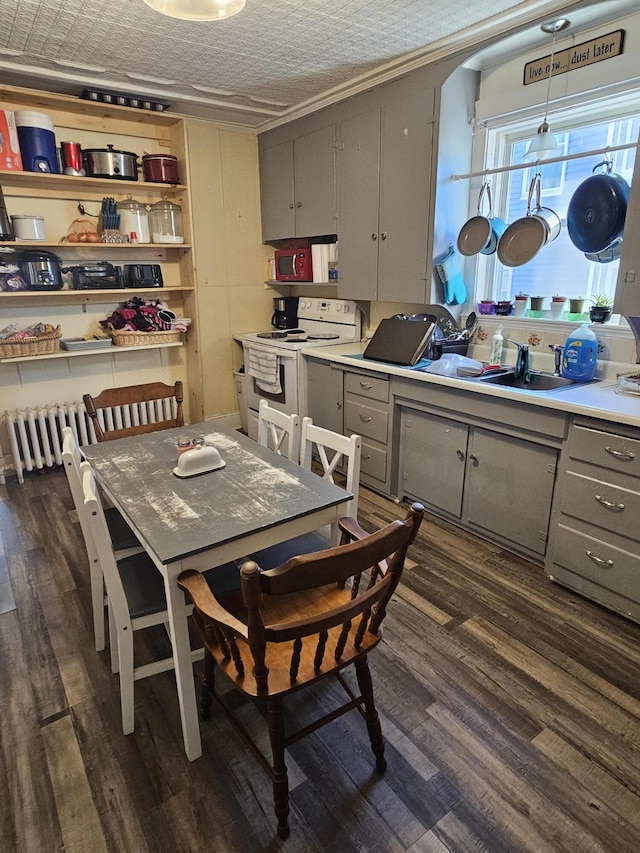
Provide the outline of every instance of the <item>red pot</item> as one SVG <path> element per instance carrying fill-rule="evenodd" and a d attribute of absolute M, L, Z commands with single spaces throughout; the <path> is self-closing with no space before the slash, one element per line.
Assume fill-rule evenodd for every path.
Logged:
<path fill-rule="evenodd" d="M 165 154 L 145 154 L 142 158 L 143 175 L 145 181 L 162 183 L 179 184 L 178 165 L 177 157 Z"/>

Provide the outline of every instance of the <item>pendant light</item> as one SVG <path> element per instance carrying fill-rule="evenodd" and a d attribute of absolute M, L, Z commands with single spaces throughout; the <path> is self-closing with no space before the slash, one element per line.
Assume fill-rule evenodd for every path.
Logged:
<path fill-rule="evenodd" d="M 542 160 L 554 155 L 559 151 L 559 146 L 555 137 L 550 131 L 547 117 L 549 104 L 551 80 L 553 75 L 553 68 L 556 34 L 567 28 L 570 24 L 569 19 L 562 18 L 542 24 L 540 28 L 543 32 L 553 35 L 547 89 L 544 118 L 537 130 L 536 136 L 532 139 L 525 155 L 525 160 L 529 161 Z"/>
<path fill-rule="evenodd" d="M 222 21 L 239 13 L 245 6 L 246 0 L 143 0 L 143 2 L 154 10 L 170 17 L 193 21 Z"/>

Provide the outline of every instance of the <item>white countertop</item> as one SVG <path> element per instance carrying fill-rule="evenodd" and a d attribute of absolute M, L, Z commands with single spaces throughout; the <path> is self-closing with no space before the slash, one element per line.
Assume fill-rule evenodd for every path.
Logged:
<path fill-rule="evenodd" d="M 363 369 L 391 376 L 456 388 L 469 392 L 508 399 L 527 404 L 634 426 L 640 428 L 640 394 L 618 393 L 616 382 L 604 380 L 546 392 L 535 392 L 466 379 L 441 376 L 386 363 L 356 359 L 351 356 L 363 353 L 366 341 L 353 344 L 303 348 L 302 354 L 356 369 Z"/>

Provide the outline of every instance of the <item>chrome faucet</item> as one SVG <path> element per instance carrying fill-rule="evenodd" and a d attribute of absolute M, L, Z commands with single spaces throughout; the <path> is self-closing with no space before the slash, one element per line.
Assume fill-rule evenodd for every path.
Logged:
<path fill-rule="evenodd" d="M 563 345 L 549 345 L 549 348 L 553 351 L 554 355 L 554 376 L 561 376 L 561 369 L 563 349 Z"/>
<path fill-rule="evenodd" d="M 529 348 L 528 344 L 521 344 L 511 339 L 507 339 L 507 341 L 515 345 L 518 349 L 515 370 L 515 378 L 522 380 L 525 384 L 530 382 L 531 377 L 530 362 Z"/>

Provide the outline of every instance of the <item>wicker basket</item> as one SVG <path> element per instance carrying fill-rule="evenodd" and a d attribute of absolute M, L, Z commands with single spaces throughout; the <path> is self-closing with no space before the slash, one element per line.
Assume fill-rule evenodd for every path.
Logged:
<path fill-rule="evenodd" d="M 54 331 L 38 336 L 23 338 L 19 340 L 0 340 L 0 358 L 12 358 L 41 355 L 48 355 L 56 353 L 59 348 L 59 340 L 61 337 L 61 330 L 59 325 Z"/>
<path fill-rule="evenodd" d="M 123 331 L 109 330 L 108 332 L 115 346 L 129 347 L 167 343 L 176 343 L 181 341 L 182 331 L 159 331 L 145 332 Z"/>

